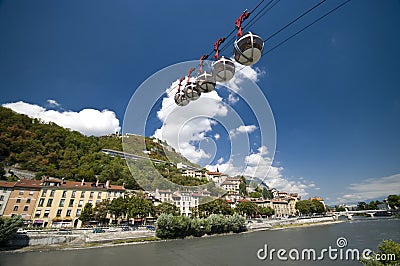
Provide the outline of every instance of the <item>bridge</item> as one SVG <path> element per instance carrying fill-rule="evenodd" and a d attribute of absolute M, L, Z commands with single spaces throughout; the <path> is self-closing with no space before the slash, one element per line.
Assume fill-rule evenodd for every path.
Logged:
<path fill-rule="evenodd" d="M 347 216 L 348 219 L 351 220 L 354 214 L 367 214 L 372 217 L 378 212 L 385 212 L 388 210 L 365 210 L 351 211 L 346 208 L 346 210 L 345 211 L 335 212 L 332 213 L 334 217 L 336 220 L 341 216 Z"/>

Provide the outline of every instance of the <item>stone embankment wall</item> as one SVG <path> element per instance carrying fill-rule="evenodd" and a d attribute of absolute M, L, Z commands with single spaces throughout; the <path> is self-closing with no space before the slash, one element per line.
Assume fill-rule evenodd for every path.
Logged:
<path fill-rule="evenodd" d="M 145 230 L 123 231 L 119 230 L 107 231 L 103 233 L 93 233 L 92 230 L 72 230 L 70 231 L 48 231 L 50 232 L 42 231 L 29 231 L 25 233 L 18 233 L 9 240 L 7 241 L 6 246 L 11 247 L 37 246 L 42 245 L 42 246 L 58 244 L 62 244 L 77 245 L 95 243 L 103 243 L 112 242 L 118 240 L 126 240 L 138 238 L 151 237 L 155 235 L 155 231 Z"/>

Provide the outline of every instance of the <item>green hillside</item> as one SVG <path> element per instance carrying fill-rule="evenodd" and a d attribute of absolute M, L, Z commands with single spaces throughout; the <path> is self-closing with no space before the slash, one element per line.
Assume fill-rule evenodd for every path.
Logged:
<path fill-rule="evenodd" d="M 125 183 L 126 188 L 139 189 L 124 160 L 118 157 L 111 157 L 100 151 L 104 149 L 122 150 L 122 139 L 116 136 L 94 137 L 87 137 L 78 132 L 63 128 L 53 123 L 44 123 L 37 119 L 32 119 L 25 115 L 18 114 L 9 109 L 0 106 L 0 163 L 2 172 L 0 176 L 4 179 L 4 166 L 11 166 L 21 169 L 36 172 L 36 177 L 40 178 L 45 175 L 72 180 L 81 180 L 94 181 L 98 178 L 102 183 L 110 179 L 112 183 L 121 185 Z M 145 138 L 150 157 L 165 161 L 172 157 L 175 163 L 180 161 L 190 164 L 185 158 L 174 152 L 169 146 L 168 159 L 164 151 L 168 144 L 155 142 L 151 139 Z M 164 167 L 171 168 L 164 177 L 184 185 L 198 185 L 204 182 L 196 179 L 184 178 L 167 163 Z M 140 143 L 136 146 L 130 143 L 128 152 L 143 156 L 143 140 L 139 137 L 135 140 Z"/>

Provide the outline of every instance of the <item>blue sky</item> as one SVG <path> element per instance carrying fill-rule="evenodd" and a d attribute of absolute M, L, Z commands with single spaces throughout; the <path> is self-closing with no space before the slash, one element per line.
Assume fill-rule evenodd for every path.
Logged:
<path fill-rule="evenodd" d="M 344 7 L 313 26 L 262 58 L 256 65 L 263 74 L 259 74 L 257 83 L 267 98 L 275 119 L 277 140 L 274 164 L 280 179 L 299 185 L 309 196 L 319 195 L 327 199 L 328 203 L 350 202 L 384 197 L 386 192 L 400 193 L 400 92 L 399 88 L 400 36 L 400 1 L 369 1 L 353 0 Z M 108 123 L 106 129 L 100 127 L 97 132 L 121 125 L 130 98 L 137 88 L 152 74 L 172 64 L 195 59 L 210 51 L 215 40 L 231 31 L 235 19 L 245 8 L 252 9 L 259 1 L 177 1 L 155 2 L 147 1 L 0 1 L 0 104 L 23 102 L 59 112 L 79 112 L 84 109 L 91 110 L 90 115 Z M 282 0 L 250 29 L 262 37 L 266 37 L 318 2 Z M 265 43 L 266 50 L 342 1 L 329 1 L 297 24 Z M 213 136 L 220 131 L 217 126 L 206 133 Z M 49 101 L 54 99 L 59 105 Z"/>

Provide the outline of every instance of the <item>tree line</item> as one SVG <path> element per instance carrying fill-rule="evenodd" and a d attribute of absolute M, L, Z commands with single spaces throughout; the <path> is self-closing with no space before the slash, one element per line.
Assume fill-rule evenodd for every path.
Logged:
<path fill-rule="evenodd" d="M 109 180 L 114 184 L 119 185 L 125 184 L 126 189 L 140 189 L 132 175 L 124 159 L 117 156 L 113 157 L 103 153 L 101 149 L 110 149 L 122 151 L 122 139 L 115 136 L 91 137 L 85 136 L 78 132 L 69 130 L 52 123 L 45 123 L 38 119 L 30 118 L 26 115 L 18 114 L 7 108 L 0 106 L 0 179 L 7 180 L 4 167 L 16 166 L 18 168 L 31 171 L 36 173 L 36 178 L 39 179 L 43 176 L 49 176 L 78 181 L 84 179 L 89 182 L 94 182 L 98 180 L 103 183 Z M 142 154 L 144 150 L 148 150 L 150 158 L 168 161 L 163 148 L 160 144 L 155 142 L 150 138 L 137 136 L 126 140 L 126 147 L 136 154 Z M 178 184 L 191 186 L 203 184 L 206 182 L 189 177 L 184 177 L 170 165 L 162 165 L 163 172 L 161 173 L 165 178 Z M 143 174 L 142 169 L 148 167 L 145 162 L 138 162 L 132 169 L 138 176 Z M 182 156 L 175 154 L 174 158 L 187 162 Z M 14 182 L 18 177 L 12 176 L 7 179 Z"/>

